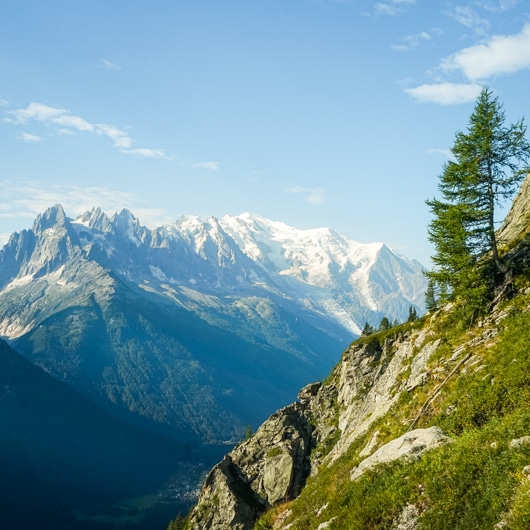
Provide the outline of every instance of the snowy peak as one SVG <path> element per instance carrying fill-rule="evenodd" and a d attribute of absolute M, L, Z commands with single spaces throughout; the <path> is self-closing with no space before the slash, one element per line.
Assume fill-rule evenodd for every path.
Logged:
<path fill-rule="evenodd" d="M 82 215 L 76 218 L 74 222 L 75 224 L 79 224 L 92 229 L 102 232 L 107 232 L 111 231 L 111 221 L 107 215 L 101 211 L 99 207 L 86 212 Z"/>
<path fill-rule="evenodd" d="M 363 244 L 350 240 L 328 228 L 300 230 L 280 222 L 274 222 L 253 214 L 247 213 L 238 216 L 225 216 L 220 220 L 220 224 L 247 256 L 270 273 L 283 279 L 283 289 L 320 312 L 331 315 L 349 330 L 358 333 L 366 320 L 376 326 L 384 315 L 392 319 L 405 320 L 411 303 L 422 313 L 425 287 L 421 265 L 398 254 L 382 243 Z"/>
<path fill-rule="evenodd" d="M 128 209 L 109 217 L 97 207 L 71 222 L 59 204 L 37 217 L 32 231 L 20 235 L 6 246 L 0 256 L 7 270 L 17 270 L 17 274 L 44 275 L 56 269 L 73 257 L 95 262 L 137 286 L 173 299 L 177 296 L 175 289 L 189 289 L 216 297 L 265 296 L 297 306 L 320 318 L 324 317 L 358 334 L 366 321 L 377 326 L 383 316 L 401 321 L 407 318 L 410 304 L 422 313 L 426 284 L 421 265 L 398 254 L 382 243 L 363 244 L 350 240 L 328 228 L 302 230 L 251 213 L 206 219 L 191 215 L 183 216 L 174 223 L 148 231 Z"/>
<path fill-rule="evenodd" d="M 226 216 L 221 219 L 221 224 L 249 257 L 285 276 L 291 276 L 307 283 L 324 286 L 332 284 L 331 277 L 336 274 L 359 272 L 366 276 L 368 270 L 377 259 L 378 254 L 383 246 L 383 243 L 361 244 L 348 239 L 327 228 L 300 230 L 279 222 L 275 222 L 247 213 L 238 217 Z"/>
<path fill-rule="evenodd" d="M 188 215 L 180 218 L 174 225 L 176 231 L 193 249 L 196 254 L 205 260 L 211 260 L 222 268 L 226 268 L 236 263 L 238 254 L 241 251 L 224 230 L 215 217 L 211 217 L 205 220 L 195 216 Z"/>

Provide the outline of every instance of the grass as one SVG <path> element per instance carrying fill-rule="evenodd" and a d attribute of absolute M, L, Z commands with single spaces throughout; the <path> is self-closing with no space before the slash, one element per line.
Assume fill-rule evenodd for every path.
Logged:
<path fill-rule="evenodd" d="M 453 318 L 438 319 L 434 338 L 443 338 L 442 343 L 430 361 L 430 367 L 446 367 L 438 379 L 433 378 L 425 385 L 410 392 L 402 392 L 397 404 L 389 414 L 379 419 L 365 435 L 357 440 L 331 467 L 321 466 L 317 475 L 310 478 L 300 497 L 288 504 L 292 514 L 285 522 L 293 530 L 314 530 L 323 522 L 330 521 L 328 529 L 389 529 L 407 505 L 414 504 L 421 513 L 419 520 L 421 528 L 432 530 L 450 529 L 455 530 L 492 529 L 502 520 L 510 529 L 521 530 L 530 528 L 530 482 L 523 470 L 530 462 L 530 447 L 510 449 L 510 440 L 530 434 L 530 329 L 530 296 L 521 295 L 505 306 L 509 311 L 496 338 L 473 347 L 472 352 L 481 361 L 473 366 L 464 366 L 447 382 L 415 427 L 440 426 L 453 440 L 451 444 L 426 453 L 421 459 L 412 463 L 397 462 L 374 470 L 355 482 L 350 481 L 350 471 L 360 461 L 358 454 L 376 430 L 380 432 L 377 443 L 381 444 L 405 433 L 407 420 L 414 416 L 457 361 L 450 363 L 449 358 L 455 349 L 484 333 L 484 327 L 470 330 L 454 325 Z M 277 512 L 270 511 L 262 518 L 256 527 L 265 530 L 272 527 Z M 393 330 L 363 338 L 359 342 L 383 341 Z M 527 283 L 519 279 L 519 287 Z M 324 450 L 329 451 L 329 439 Z"/>

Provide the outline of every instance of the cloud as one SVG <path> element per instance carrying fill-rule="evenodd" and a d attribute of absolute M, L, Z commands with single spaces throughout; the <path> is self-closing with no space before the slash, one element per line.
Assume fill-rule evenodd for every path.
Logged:
<path fill-rule="evenodd" d="M 121 70 L 121 66 L 115 64 L 109 60 L 107 59 L 102 59 L 101 64 L 98 65 L 98 68 L 102 68 L 108 71 L 117 71 Z"/>
<path fill-rule="evenodd" d="M 200 168 L 212 171 L 218 171 L 220 167 L 221 164 L 218 162 L 210 161 L 208 162 L 202 162 L 194 163 L 193 166 L 194 167 Z"/>
<path fill-rule="evenodd" d="M 156 158 L 160 159 L 173 160 L 173 157 L 167 155 L 164 151 L 160 149 L 143 148 L 139 148 L 127 149 L 123 148 L 119 150 L 123 153 L 129 154 L 135 156 L 143 157 L 148 158 Z"/>
<path fill-rule="evenodd" d="M 73 114 L 68 110 L 60 107 L 55 107 L 36 102 L 32 102 L 25 108 L 7 111 L 7 115 L 12 117 L 3 120 L 9 123 L 20 125 L 25 125 L 32 121 L 36 121 L 56 128 L 55 133 L 63 135 L 72 135 L 82 131 L 108 137 L 113 141 L 113 145 L 123 153 L 135 156 L 172 160 L 173 158 L 165 153 L 162 149 L 144 148 L 133 148 L 133 140 L 128 133 L 112 125 L 103 123 L 93 124 L 81 117 Z"/>
<path fill-rule="evenodd" d="M 452 12 L 448 12 L 449 15 L 460 24 L 471 29 L 480 34 L 484 33 L 489 28 L 490 24 L 488 20 L 480 17 L 478 13 L 472 8 L 468 6 L 457 6 Z"/>
<path fill-rule="evenodd" d="M 407 93 L 419 101 L 449 105 L 474 101 L 480 92 L 482 83 L 494 76 L 512 74 L 522 70 L 530 68 L 530 23 L 526 23 L 519 34 L 511 35 L 501 35 L 493 36 L 483 43 L 464 48 L 440 61 L 439 70 L 446 76 L 457 73 L 467 79 L 465 83 L 442 82 L 422 85 L 414 88 L 405 88 Z"/>
<path fill-rule="evenodd" d="M 68 216 L 74 218 L 95 207 L 99 207 L 110 216 L 124 208 L 128 208 L 141 219 L 142 223 L 150 228 L 169 223 L 173 220 L 165 210 L 154 208 L 146 208 L 132 193 L 98 186 L 54 185 L 43 186 L 39 183 L 28 181 L 18 182 L 0 181 L 0 219 L 28 219 L 28 227 L 38 214 L 43 212 L 52 205 L 59 203 L 63 206 Z M 6 243 L 10 234 L 2 234 Z"/>
<path fill-rule="evenodd" d="M 51 121 L 55 124 L 68 128 L 75 129 L 81 132 L 87 131 L 90 132 L 94 130 L 94 126 L 82 118 L 67 114 L 55 117 Z"/>
<path fill-rule="evenodd" d="M 287 191 L 292 194 L 300 194 L 304 196 L 306 201 L 310 204 L 317 205 L 323 203 L 325 200 L 325 190 L 321 188 L 307 188 L 300 186 L 291 186 Z"/>
<path fill-rule="evenodd" d="M 519 0 L 480 0 L 482 1 L 477 0 L 477 5 L 482 8 L 491 12 L 503 12 L 513 8 L 519 3 Z"/>
<path fill-rule="evenodd" d="M 416 0 L 390 0 L 390 2 L 385 3 L 379 2 L 374 5 L 376 15 L 382 15 L 395 16 L 403 12 L 402 6 L 407 5 L 414 4 Z"/>
<path fill-rule="evenodd" d="M 121 149 L 127 149 L 131 148 L 133 142 L 129 135 L 125 132 L 111 125 L 103 124 L 96 124 L 95 129 L 97 134 L 106 136 L 114 141 L 114 146 Z"/>
<path fill-rule="evenodd" d="M 20 136 L 19 138 L 23 141 L 27 143 L 38 143 L 42 141 L 42 138 L 39 136 L 25 132 L 23 132 Z"/>
<path fill-rule="evenodd" d="M 39 103 L 31 102 L 26 108 L 9 111 L 8 114 L 13 116 L 13 122 L 19 124 L 25 124 L 30 120 L 36 120 L 42 122 L 53 122 L 53 120 L 63 115 L 69 113 L 65 109 L 54 107 Z"/>
<path fill-rule="evenodd" d="M 430 40 L 431 38 L 430 34 L 424 31 L 414 34 L 405 36 L 402 40 L 402 44 L 391 45 L 391 49 L 398 51 L 407 51 L 414 48 L 418 47 L 421 42 L 424 41 Z"/>
<path fill-rule="evenodd" d="M 468 84 L 452 83 L 444 82 L 446 83 L 426 84 L 413 88 L 405 89 L 406 93 L 421 102 L 435 103 L 443 105 L 450 105 L 470 102 L 475 100 L 483 87 L 478 84 Z"/>
<path fill-rule="evenodd" d="M 9 102 L 6 100 L 0 97 L 0 107 L 4 107 L 9 105 Z"/>
<path fill-rule="evenodd" d="M 450 149 L 434 148 L 429 148 L 431 149 L 427 149 L 426 153 L 430 155 L 440 156 L 446 159 L 447 160 L 454 160 L 454 156 L 451 150 Z"/>
<path fill-rule="evenodd" d="M 530 23 L 526 23 L 520 33 L 513 35 L 494 36 L 485 43 L 465 48 L 444 59 L 441 64 L 441 69 L 446 72 L 459 71 L 471 81 L 485 79 L 493 76 L 513 73 L 530 67 Z"/>

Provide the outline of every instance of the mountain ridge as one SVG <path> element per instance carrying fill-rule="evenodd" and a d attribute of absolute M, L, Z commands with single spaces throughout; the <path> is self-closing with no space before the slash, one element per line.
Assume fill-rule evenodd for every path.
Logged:
<path fill-rule="evenodd" d="M 110 217 L 97 207 L 72 220 L 59 204 L 38 215 L 31 229 L 13 235 L 0 253 L 0 335 L 8 339 L 17 350 L 50 373 L 91 397 L 108 411 L 179 437 L 216 441 L 237 440 L 248 424 L 255 425 L 294 394 L 300 385 L 326 372 L 336 361 L 341 350 L 353 339 L 353 320 L 380 319 L 383 308 L 397 307 L 404 316 L 413 302 L 399 292 L 398 276 L 410 276 L 411 292 L 418 299 L 425 283 L 420 267 L 378 245 L 393 261 L 394 272 L 368 259 L 362 266 L 354 264 L 345 249 L 360 247 L 324 228 L 305 232 L 248 213 L 241 218 L 203 219 L 188 215 L 173 224 L 149 230 L 126 208 Z M 374 309 L 360 305 L 363 298 L 354 291 L 359 282 L 351 277 L 357 269 L 378 275 L 381 306 Z M 259 246 L 261 260 L 252 259 L 251 244 Z M 234 223 L 245 228 L 235 232 Z"/>

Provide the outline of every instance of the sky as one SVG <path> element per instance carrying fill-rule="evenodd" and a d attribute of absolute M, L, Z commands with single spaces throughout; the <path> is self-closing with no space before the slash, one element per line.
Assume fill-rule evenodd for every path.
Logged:
<path fill-rule="evenodd" d="M 425 201 L 437 194 L 438 177 L 450 155 L 456 132 L 465 130 L 481 87 L 489 86 L 504 106 L 507 126 L 528 115 L 530 108 L 530 6 L 526 0 L 161 0 L 93 0 L 84 3 L 67 0 L 21 0 L 1 3 L 0 28 L 0 244 L 6 243 L 10 234 L 31 227 L 36 215 L 59 202 L 72 218 L 96 206 L 110 215 L 127 207 L 150 229 L 190 213 L 206 218 L 250 212 L 303 229 L 328 227 L 358 242 L 381 242 L 427 266 L 433 251 L 426 234 L 431 215 Z"/>

